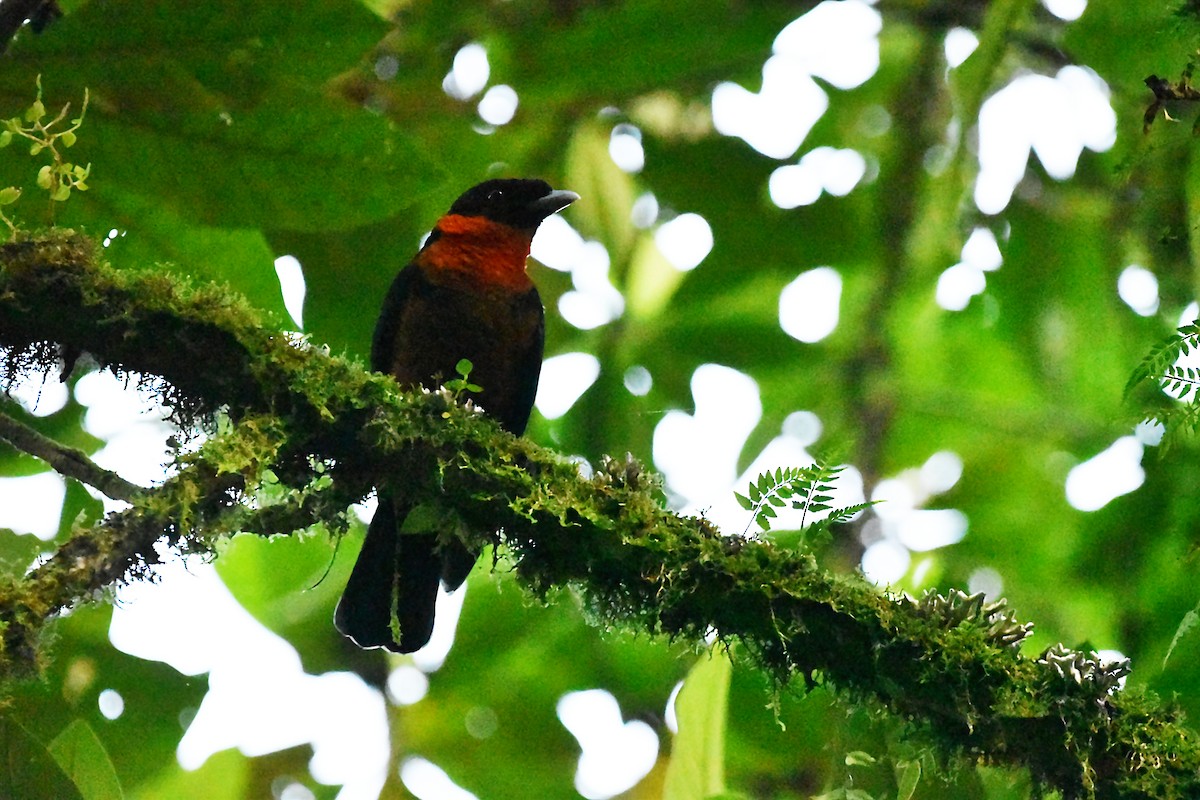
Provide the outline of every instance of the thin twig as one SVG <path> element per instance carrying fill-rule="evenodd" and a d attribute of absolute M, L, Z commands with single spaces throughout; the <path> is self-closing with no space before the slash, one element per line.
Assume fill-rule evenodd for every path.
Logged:
<path fill-rule="evenodd" d="M 100 491 L 111 498 L 133 503 L 143 494 L 145 489 L 127 481 L 115 473 L 99 467 L 81 451 L 58 443 L 8 415 L 0 411 L 0 438 L 19 450 L 42 460 L 59 473 L 74 478 Z"/>

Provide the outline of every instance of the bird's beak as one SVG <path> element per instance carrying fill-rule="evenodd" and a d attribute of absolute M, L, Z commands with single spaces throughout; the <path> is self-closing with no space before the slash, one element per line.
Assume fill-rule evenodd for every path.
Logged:
<path fill-rule="evenodd" d="M 565 190 L 554 190 L 535 201 L 532 205 L 534 209 L 546 216 L 551 215 L 565 208 L 580 198 L 577 193 Z"/>

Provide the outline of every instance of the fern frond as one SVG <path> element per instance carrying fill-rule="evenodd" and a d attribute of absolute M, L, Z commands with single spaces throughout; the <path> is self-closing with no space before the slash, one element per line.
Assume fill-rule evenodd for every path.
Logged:
<path fill-rule="evenodd" d="M 1139 385 L 1148 381 L 1161 381 L 1196 384 L 1200 379 L 1195 368 L 1180 368 L 1175 365 L 1180 358 L 1200 348 L 1200 321 L 1180 328 L 1153 348 L 1131 374 L 1125 388 L 1126 398 Z"/>
<path fill-rule="evenodd" d="M 834 488 L 837 478 L 846 466 L 833 466 L 821 459 L 808 467 L 777 467 L 774 472 L 768 471 L 761 474 L 750 484 L 745 495 L 735 492 L 735 497 L 742 508 L 750 512 L 751 518 L 743 532 L 743 536 L 749 533 L 751 525 L 757 524 L 763 532 L 770 530 L 772 520 L 777 518 L 777 509 L 788 508 L 801 511 L 800 529 L 818 533 L 826 531 L 834 524 L 847 521 L 861 511 L 873 505 L 874 501 L 857 504 L 842 509 L 832 506 Z M 829 511 L 823 519 L 809 524 L 810 516 Z"/>

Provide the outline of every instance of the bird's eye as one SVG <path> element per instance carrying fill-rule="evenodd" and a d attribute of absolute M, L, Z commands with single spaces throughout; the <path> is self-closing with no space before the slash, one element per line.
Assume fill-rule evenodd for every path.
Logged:
<path fill-rule="evenodd" d="M 489 192 L 487 196 L 486 195 L 486 200 L 490 202 L 496 201 L 502 198 L 504 194 L 503 190 L 497 189 Z"/>

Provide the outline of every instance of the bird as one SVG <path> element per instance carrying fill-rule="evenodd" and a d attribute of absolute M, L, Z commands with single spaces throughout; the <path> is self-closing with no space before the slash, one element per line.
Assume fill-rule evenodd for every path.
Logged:
<path fill-rule="evenodd" d="M 544 347 L 544 308 L 526 267 L 533 237 L 542 221 L 579 199 L 577 193 L 554 189 L 542 179 L 490 179 L 465 191 L 440 218 L 413 259 L 399 271 L 387 293 L 373 335 L 370 363 L 373 370 L 390 374 L 403 388 L 432 387 L 454 377 L 463 358 L 470 362 L 469 388 L 463 392 L 506 430 L 520 436 L 526 428 L 538 386 Z M 432 633 L 439 582 L 452 592 L 464 582 L 479 555 L 451 536 L 440 541 L 436 532 L 400 532 L 414 504 L 395 488 L 378 488 L 378 506 L 335 613 L 335 628 L 359 646 L 409 654 L 426 645 Z"/>

